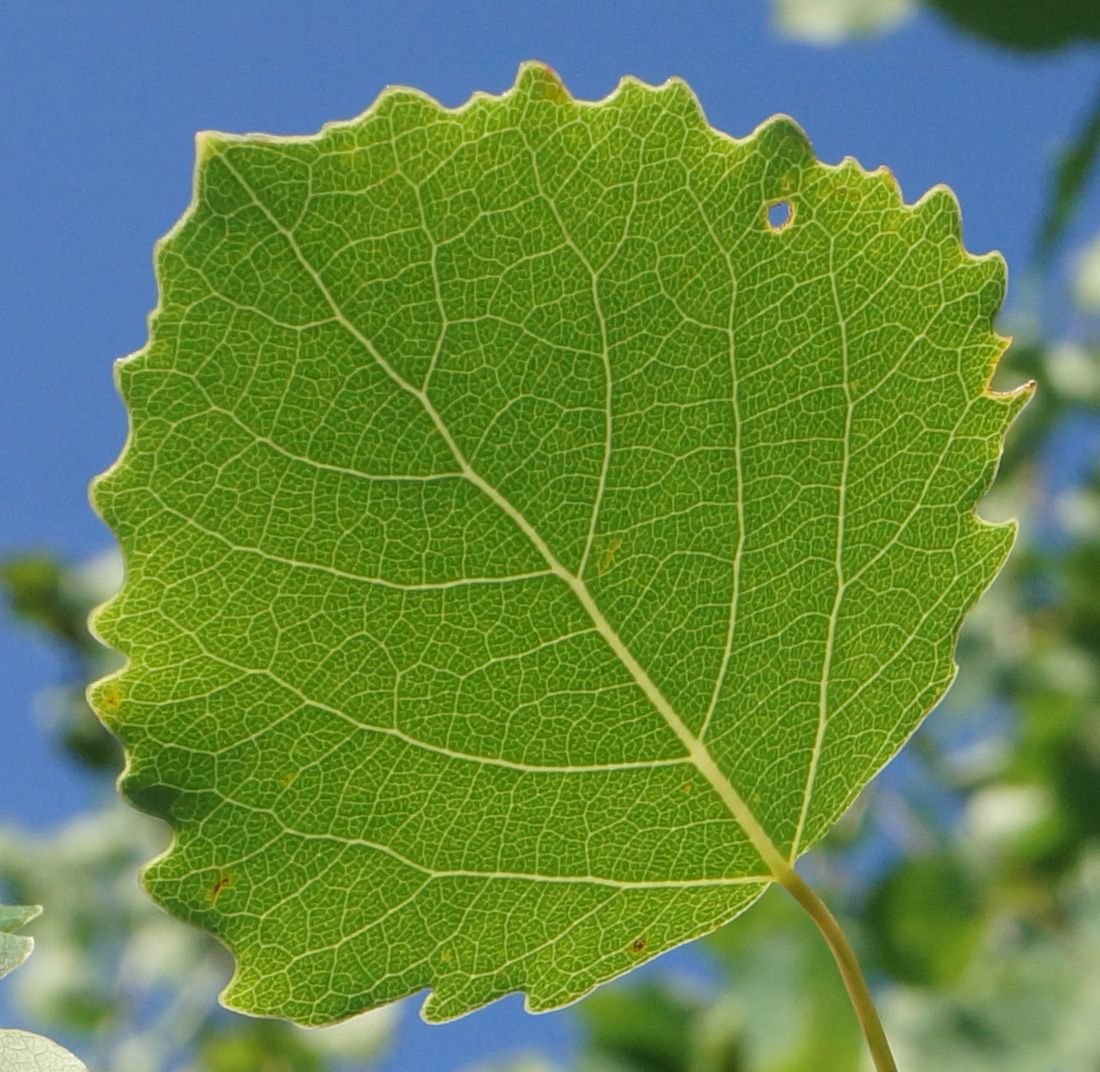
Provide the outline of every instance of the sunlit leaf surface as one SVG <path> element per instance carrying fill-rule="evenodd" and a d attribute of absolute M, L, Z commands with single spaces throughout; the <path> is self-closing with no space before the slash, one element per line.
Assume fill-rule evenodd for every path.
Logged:
<path fill-rule="evenodd" d="M 823 835 L 948 687 L 959 620 L 1003 562 L 1014 533 L 974 516 L 1024 393 L 991 395 L 986 384 L 1004 344 L 989 325 L 1005 289 L 1002 261 L 964 252 L 956 201 L 942 188 L 907 206 L 889 172 L 820 165 L 794 123 L 777 117 L 740 142 L 712 130 L 682 82 L 653 88 L 629 79 L 599 105 L 573 101 L 548 69 L 528 64 L 513 91 L 450 110 L 411 90 L 388 90 L 365 116 L 304 139 L 201 137 L 194 205 L 157 253 L 161 298 L 147 348 L 118 367 L 133 429 L 124 456 L 94 491 L 127 556 L 128 581 L 97 627 L 131 662 L 97 688 L 94 703 L 128 748 L 127 794 L 176 829 L 174 846 L 146 875 L 150 892 L 171 911 L 216 933 L 237 955 L 230 1006 L 320 1024 L 431 987 L 423 1014 L 441 1021 L 520 989 L 533 1009 L 549 1009 L 735 916 L 768 886 L 776 861 L 793 860 Z"/>

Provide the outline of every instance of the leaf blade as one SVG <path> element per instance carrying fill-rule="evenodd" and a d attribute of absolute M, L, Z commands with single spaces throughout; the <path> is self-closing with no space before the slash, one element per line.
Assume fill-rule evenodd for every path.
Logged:
<path fill-rule="evenodd" d="M 681 82 L 655 90 L 629 80 L 598 107 L 572 101 L 546 69 L 527 65 L 512 92 L 449 111 L 410 91 L 390 91 L 362 118 L 308 139 L 203 139 L 194 206 L 157 254 L 162 296 L 147 349 L 118 368 L 133 430 L 121 463 L 96 485 L 96 503 L 125 546 L 131 579 L 97 626 L 132 662 L 96 692 L 96 707 L 128 745 L 127 793 L 176 827 L 176 844 L 146 878 L 161 903 L 216 932 L 239 956 L 227 1001 L 240 1008 L 321 1023 L 432 985 L 424 1016 L 445 1020 L 518 988 L 534 1009 L 558 1007 L 645 958 L 716 927 L 758 897 L 769 877 L 818 839 L 947 687 L 960 617 L 1004 560 L 1013 531 L 977 522 L 973 507 L 992 476 L 1006 426 L 1027 395 L 989 395 L 988 378 L 1004 344 L 988 328 L 1003 291 L 1003 265 L 962 251 L 957 205 L 943 190 L 906 207 L 888 174 L 818 164 L 798 127 L 780 117 L 740 142 L 712 132 Z M 776 200 L 790 205 L 790 222 L 774 230 L 764 212 Z M 894 590 L 901 574 L 919 575 L 924 601 Z M 883 724 L 874 711 L 885 695 L 902 709 Z M 377 948 L 408 950 L 383 972 Z"/>

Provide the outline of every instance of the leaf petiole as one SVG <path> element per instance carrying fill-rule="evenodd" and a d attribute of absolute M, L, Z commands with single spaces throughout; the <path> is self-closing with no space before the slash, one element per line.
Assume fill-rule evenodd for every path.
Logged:
<path fill-rule="evenodd" d="M 810 917 L 820 932 L 834 957 L 873 1060 L 875 1072 L 897 1072 L 897 1067 L 871 994 L 853 949 L 836 919 L 814 890 L 800 877 L 793 867 L 788 866 L 775 876 Z"/>

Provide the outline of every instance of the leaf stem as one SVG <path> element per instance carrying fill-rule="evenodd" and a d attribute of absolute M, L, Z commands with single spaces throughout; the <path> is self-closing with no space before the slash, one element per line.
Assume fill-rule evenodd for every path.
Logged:
<path fill-rule="evenodd" d="M 780 882 L 808 914 L 822 935 L 835 960 L 871 1055 L 876 1072 L 897 1072 L 897 1067 L 869 989 L 853 950 L 836 919 L 821 899 L 792 867 L 786 867 L 777 877 Z"/>

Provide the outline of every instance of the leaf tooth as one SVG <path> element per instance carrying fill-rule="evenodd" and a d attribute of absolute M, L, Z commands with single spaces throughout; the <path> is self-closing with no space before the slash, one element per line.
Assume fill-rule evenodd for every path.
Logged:
<path fill-rule="evenodd" d="M 557 71 L 543 61 L 530 60 L 520 64 L 514 88 L 516 94 L 535 100 L 562 103 L 570 102 L 572 98 Z"/>
<path fill-rule="evenodd" d="M 783 159 L 809 166 L 816 163 L 810 139 L 800 124 L 788 115 L 779 112 L 757 126 L 747 140 L 754 142 L 754 150 L 764 156 L 774 154 Z"/>

